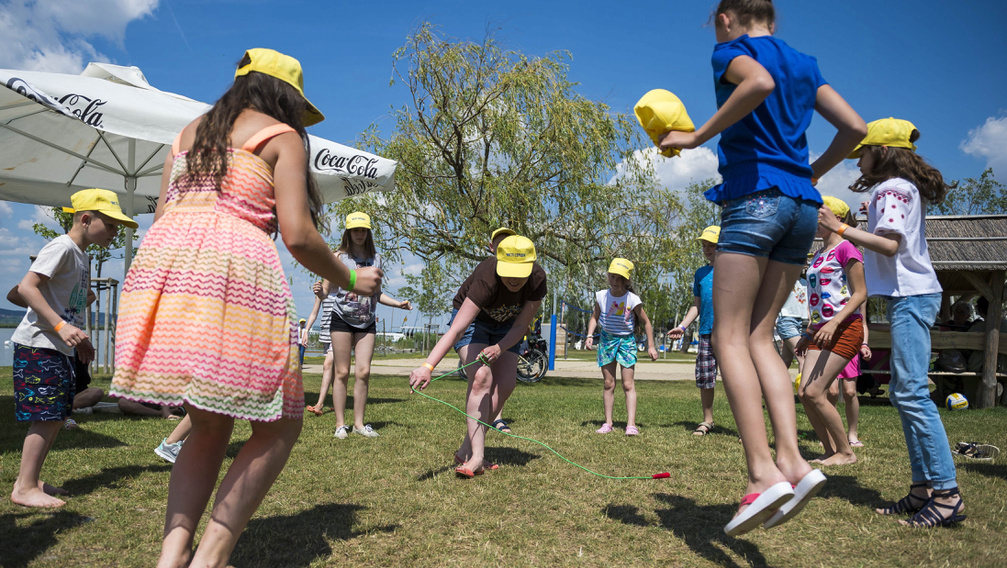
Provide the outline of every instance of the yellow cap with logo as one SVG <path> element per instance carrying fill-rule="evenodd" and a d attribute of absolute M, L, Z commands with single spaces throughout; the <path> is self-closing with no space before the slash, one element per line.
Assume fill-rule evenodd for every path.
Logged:
<path fill-rule="evenodd" d="M 497 264 L 496 273 L 502 277 L 524 278 L 531 274 L 537 257 L 534 245 L 530 239 L 517 235 L 513 235 L 504 239 L 496 248 Z"/>
<path fill-rule="evenodd" d="M 370 218 L 366 213 L 360 212 L 354 212 L 346 216 L 346 222 L 345 229 L 348 230 L 356 228 L 363 228 L 370 229 L 372 228 Z"/>
<path fill-rule="evenodd" d="M 706 241 L 713 244 L 717 244 L 719 240 L 720 230 L 720 226 L 712 225 L 705 228 L 702 233 L 697 239 L 698 240 Z"/>
<path fill-rule="evenodd" d="M 627 280 L 630 280 L 632 271 L 634 267 L 633 263 L 627 259 L 621 258 L 615 258 L 611 263 L 607 272 L 621 276 Z"/>
<path fill-rule="evenodd" d="M 72 207 L 64 207 L 63 211 L 67 213 L 75 213 L 79 211 L 96 211 L 120 222 L 129 228 L 136 229 L 138 224 L 122 212 L 118 201 L 118 197 L 114 192 L 103 189 L 92 188 L 79 191 L 70 196 Z"/>

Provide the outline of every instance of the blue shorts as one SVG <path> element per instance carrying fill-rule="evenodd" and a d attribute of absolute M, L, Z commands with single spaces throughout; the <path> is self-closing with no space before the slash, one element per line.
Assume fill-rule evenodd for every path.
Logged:
<path fill-rule="evenodd" d="M 760 257 L 767 257 L 772 261 L 803 266 L 807 260 L 807 256 L 818 228 L 818 204 L 810 201 L 797 199 L 784 195 L 776 187 L 727 201 L 724 205 L 717 251 Z"/>
<path fill-rule="evenodd" d="M 462 347 L 472 344 L 494 345 L 500 342 L 510 331 L 513 325 L 513 321 L 492 325 L 479 320 L 475 319 L 467 328 L 455 344 L 454 348 L 457 352 Z M 524 341 L 520 341 L 507 350 L 516 354 L 521 354 Z M 447 325 L 450 327 L 458 311 L 455 308 Z"/>
<path fill-rule="evenodd" d="M 28 347 L 15 343 L 12 372 L 15 398 L 15 419 L 20 422 L 43 421 L 62 421 L 70 416 L 75 392 L 75 382 L 71 358 L 56 350 Z"/>
<path fill-rule="evenodd" d="M 776 323 L 776 331 L 780 338 L 784 340 L 794 337 L 800 336 L 808 327 L 809 321 L 798 317 L 786 316 L 780 316 Z"/>
<path fill-rule="evenodd" d="M 635 338 L 633 334 L 618 335 L 610 334 L 603 330 L 600 334 L 597 350 L 597 360 L 599 367 L 603 367 L 615 361 L 623 368 L 630 368 L 634 367 L 637 361 L 637 346 Z"/>

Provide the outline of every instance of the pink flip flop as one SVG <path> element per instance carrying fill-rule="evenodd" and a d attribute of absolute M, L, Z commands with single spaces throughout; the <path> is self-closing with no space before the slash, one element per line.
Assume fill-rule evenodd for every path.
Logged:
<path fill-rule="evenodd" d="M 794 488 L 794 496 L 780 507 L 779 511 L 763 524 L 764 528 L 768 529 L 783 523 L 800 513 L 810 500 L 823 488 L 827 478 L 819 469 L 811 469 Z"/>

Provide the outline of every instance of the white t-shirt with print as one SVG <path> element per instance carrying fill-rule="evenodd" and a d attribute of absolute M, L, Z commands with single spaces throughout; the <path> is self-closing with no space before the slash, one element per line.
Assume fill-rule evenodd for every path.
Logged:
<path fill-rule="evenodd" d="M 901 178 L 891 178 L 871 188 L 868 210 L 868 230 L 879 235 L 891 233 L 901 235 L 901 242 L 896 254 L 891 257 L 869 251 L 864 260 L 866 282 L 869 295 L 902 297 L 943 292 L 931 262 L 925 237 L 925 215 L 926 203 L 913 183 Z"/>
<path fill-rule="evenodd" d="M 805 320 L 809 318 L 808 300 L 807 283 L 803 278 L 799 278 L 795 283 L 794 287 L 783 306 L 779 315 L 782 317 L 790 317 L 799 318 Z"/>
<path fill-rule="evenodd" d="M 596 301 L 600 310 L 600 324 L 602 329 L 611 335 L 625 335 L 633 333 L 635 323 L 634 308 L 643 302 L 635 293 L 627 291 L 625 295 L 616 297 L 611 294 L 610 290 L 606 289 L 596 292 Z"/>
<path fill-rule="evenodd" d="M 89 262 L 87 255 L 73 241 L 68 235 L 62 235 L 48 243 L 38 254 L 29 271 L 48 277 L 47 281 L 40 286 L 40 290 L 46 302 L 67 323 L 83 329 L 85 325 L 85 312 L 87 304 L 87 294 L 90 287 Z M 30 306 L 23 319 L 11 337 L 11 341 L 25 346 L 57 350 L 68 356 L 73 356 L 74 348 L 66 345 L 56 332 L 45 322 L 38 323 L 38 315 Z"/>
<path fill-rule="evenodd" d="M 836 246 L 830 249 L 822 249 L 817 253 L 807 271 L 810 318 L 811 326 L 816 329 L 831 320 L 845 308 L 851 296 L 846 268 L 853 261 L 863 262 L 863 255 L 851 242 L 843 240 Z M 859 316 L 859 307 L 848 319 Z"/>

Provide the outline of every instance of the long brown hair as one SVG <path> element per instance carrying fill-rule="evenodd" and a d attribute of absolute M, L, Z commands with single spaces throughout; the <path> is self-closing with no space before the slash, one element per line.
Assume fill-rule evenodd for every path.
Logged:
<path fill-rule="evenodd" d="M 283 81 L 262 73 L 251 72 L 246 75 L 236 77 L 232 85 L 207 113 L 197 128 L 193 145 L 188 155 L 187 175 L 196 178 L 211 177 L 219 187 L 229 167 L 228 150 L 231 131 L 238 116 L 247 109 L 258 111 L 292 127 L 300 136 L 310 156 L 310 146 L 308 137 L 302 122 L 302 117 L 308 103 L 295 88 Z M 318 228 L 323 206 L 321 196 L 307 163 L 305 175 L 310 210 L 313 224 Z M 238 63 L 239 68 L 251 63 L 248 54 Z"/>
<path fill-rule="evenodd" d="M 373 234 L 371 230 L 367 228 L 367 237 L 363 246 L 369 258 L 374 259 L 378 255 L 373 241 Z M 344 253 L 348 256 L 350 256 L 349 251 L 351 235 L 350 234 L 352 229 L 346 229 L 343 233 L 339 247 L 337 249 L 337 253 Z"/>
<path fill-rule="evenodd" d="M 870 172 L 863 174 L 849 188 L 856 192 L 866 192 L 879 183 L 896 177 L 905 179 L 913 183 L 921 195 L 930 203 L 941 203 L 949 190 L 957 187 L 957 183 L 949 185 L 945 182 L 941 173 L 913 151 L 906 148 L 869 145 L 860 149 L 861 156 L 868 153 L 873 159 L 873 166 Z M 911 141 L 918 139 L 918 132 L 914 131 Z"/>

